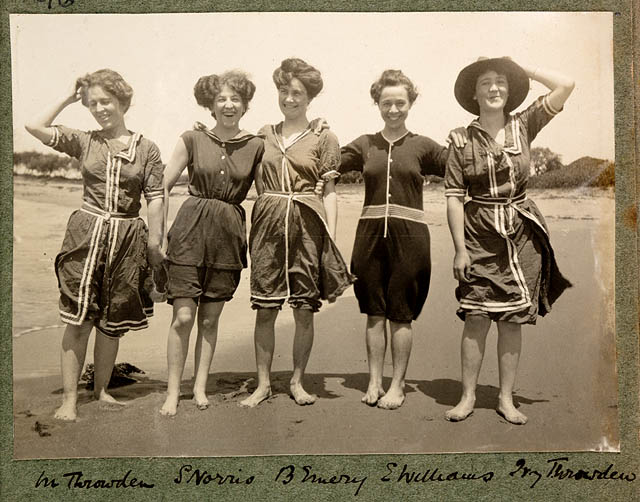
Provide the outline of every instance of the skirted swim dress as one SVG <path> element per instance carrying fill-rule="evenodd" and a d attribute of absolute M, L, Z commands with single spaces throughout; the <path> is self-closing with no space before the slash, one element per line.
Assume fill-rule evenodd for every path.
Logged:
<path fill-rule="evenodd" d="M 423 208 L 423 176 L 430 175 L 444 176 L 447 149 L 426 137 L 409 132 L 392 143 L 380 133 L 364 135 L 342 148 L 340 173 L 356 170 L 363 172 L 365 187 L 364 207 L 357 227 L 350 271 L 357 277 L 354 287 L 361 313 L 374 316 L 382 316 L 397 323 L 408 323 L 418 318 L 429 292 L 431 270 L 430 251 L 430 236 Z"/>
<path fill-rule="evenodd" d="M 316 183 L 321 179 L 330 180 L 338 176 L 337 170 L 340 160 L 340 151 L 336 136 L 326 129 L 320 132 L 308 128 L 295 138 L 285 148 L 281 133 L 281 124 L 264 126 L 258 134 L 264 137 L 265 149 L 261 166 L 261 182 L 264 189 L 253 207 L 250 237 L 251 275 L 251 299 L 253 308 L 277 308 L 286 300 L 295 308 L 318 310 L 322 300 L 335 301 L 353 281 L 347 267 L 328 230 L 322 198 L 314 193 Z"/>
<path fill-rule="evenodd" d="M 469 314 L 482 314 L 495 321 L 535 324 L 538 315 L 545 315 L 562 292 L 572 284 L 560 274 L 554 255 L 545 221 L 535 203 L 527 197 L 526 190 L 530 167 L 530 144 L 539 132 L 559 111 L 552 108 L 546 96 L 542 96 L 522 112 L 509 116 L 505 129 L 505 144 L 499 146 L 476 119 L 467 128 L 469 140 L 465 148 L 450 147 L 445 180 L 445 195 L 457 197 L 470 196 L 464 207 L 464 225 L 465 245 L 471 260 L 470 282 L 460 281 L 455 293 L 460 305 L 458 316 L 463 319 Z"/>
<path fill-rule="evenodd" d="M 197 122 L 194 129 L 181 135 L 188 153 L 187 167 L 189 179 L 189 196 L 179 209 L 168 235 L 169 287 L 168 295 L 170 301 L 175 298 L 201 298 L 211 301 L 229 301 L 237 287 L 241 270 L 247 267 L 246 213 L 241 205 L 253 181 L 264 150 L 263 139 L 242 130 L 236 137 L 223 141 L 214 132 Z"/>
<path fill-rule="evenodd" d="M 128 145 L 103 137 L 100 131 L 86 132 L 61 126 L 53 126 L 54 135 L 48 146 L 80 160 L 83 183 L 83 206 L 70 215 L 61 251 L 54 262 L 60 290 L 60 311 L 62 322 L 73 325 L 80 325 L 86 320 L 93 320 L 97 329 L 109 336 L 120 337 L 129 329 L 135 330 L 147 327 L 147 318 L 153 315 L 153 303 L 149 296 L 152 286 L 147 259 L 147 246 L 148 232 L 145 222 L 138 216 L 143 193 L 147 201 L 163 197 L 163 166 L 157 146 L 138 133 L 132 134 Z"/>

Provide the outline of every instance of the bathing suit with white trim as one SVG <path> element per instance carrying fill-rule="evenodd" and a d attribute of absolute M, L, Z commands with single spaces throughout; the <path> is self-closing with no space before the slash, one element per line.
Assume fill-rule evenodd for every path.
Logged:
<path fill-rule="evenodd" d="M 342 257 L 328 231 L 322 198 L 313 192 L 319 179 L 331 180 L 338 176 L 337 170 L 340 160 L 339 146 L 335 135 L 326 129 L 320 132 L 307 128 L 285 146 L 280 125 L 274 126 L 264 126 L 258 134 L 265 137 L 265 148 L 261 168 L 261 181 L 265 191 L 258 198 L 253 209 L 249 243 L 251 260 L 251 299 L 253 308 L 277 308 L 286 300 L 294 307 L 317 311 L 323 298 L 333 302 L 353 282 Z"/>
<path fill-rule="evenodd" d="M 135 330 L 147 327 L 147 318 L 153 315 L 153 303 L 149 296 L 152 286 L 147 259 L 147 244 L 148 232 L 145 222 L 138 215 L 143 193 L 147 202 L 163 197 L 163 166 L 157 146 L 137 133 L 133 133 L 127 145 L 115 140 L 104 138 L 100 131 L 85 132 L 61 126 L 54 126 L 50 147 L 80 160 L 83 180 L 83 203 L 81 209 L 74 211 L 69 218 L 61 250 L 54 261 L 60 292 L 60 314 L 63 322 L 77 326 L 91 319 L 97 328 L 108 336 L 120 337 L 129 329 Z"/>
<path fill-rule="evenodd" d="M 461 281 L 455 293 L 461 305 L 457 315 L 463 319 L 467 313 L 482 314 L 493 320 L 535 324 L 538 315 L 546 315 L 555 301 L 570 284 L 559 272 L 549 238 L 547 226 L 538 208 L 525 194 L 530 168 L 530 144 L 539 132 L 559 111 L 551 107 L 546 96 L 542 96 L 524 111 L 510 116 L 505 127 L 505 146 L 497 144 L 475 119 L 467 129 L 469 140 L 464 148 L 450 147 L 445 180 L 445 195 L 449 197 L 470 197 L 464 208 L 465 245 L 471 260 L 470 282 Z"/>

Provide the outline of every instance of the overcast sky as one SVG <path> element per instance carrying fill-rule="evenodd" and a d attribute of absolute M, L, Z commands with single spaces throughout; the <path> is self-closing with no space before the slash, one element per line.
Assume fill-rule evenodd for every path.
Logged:
<path fill-rule="evenodd" d="M 526 13 L 239 13 L 111 15 L 11 15 L 14 134 L 14 150 L 48 150 L 24 131 L 24 123 L 70 91 L 77 76 L 106 67 L 119 71 L 134 89 L 134 99 L 125 120 L 129 129 L 139 131 L 159 145 L 166 163 L 180 134 L 198 120 L 214 126 L 208 111 L 196 105 L 192 90 L 198 77 L 239 67 L 249 73 L 258 89 L 240 126 L 255 133 L 263 124 L 281 121 L 272 73 L 284 57 L 300 57 L 321 70 L 325 89 L 310 105 L 309 118 L 324 116 L 343 144 L 362 134 L 380 130 L 383 124 L 368 94 L 371 83 L 387 68 L 401 69 L 415 82 L 421 94 L 411 110 L 407 126 L 413 131 L 443 143 L 450 129 L 467 124 L 474 118 L 456 103 L 452 90 L 458 71 L 481 55 L 491 57 L 507 55 L 524 64 L 562 71 L 576 80 L 576 88 L 562 112 L 541 132 L 533 146 L 544 146 L 562 155 L 564 164 L 586 155 L 614 159 L 612 13 Z M 64 111 L 56 122 L 85 130 L 99 127 L 82 104 L 76 103 Z M 523 107 L 546 90 L 535 81 Z"/>

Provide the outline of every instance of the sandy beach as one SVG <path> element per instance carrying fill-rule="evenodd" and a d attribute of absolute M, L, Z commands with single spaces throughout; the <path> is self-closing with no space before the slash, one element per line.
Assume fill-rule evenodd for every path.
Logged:
<path fill-rule="evenodd" d="M 479 388 L 476 413 L 466 421 L 455 424 L 443 420 L 444 411 L 456 404 L 460 391 L 459 343 L 463 324 L 455 315 L 454 281 L 451 271 L 453 248 L 446 223 L 445 205 L 442 186 L 425 187 L 425 208 L 431 234 L 432 284 L 427 303 L 414 327 L 414 344 L 407 376 L 407 402 L 397 411 L 384 411 L 359 402 L 368 382 L 364 334 L 365 316 L 361 315 L 351 288 L 336 303 L 324 306 L 316 317 L 316 336 L 307 372 L 307 388 L 319 398 L 314 406 L 298 407 L 288 394 L 288 381 L 291 369 L 292 313 L 286 306 L 278 318 L 273 369 L 275 395 L 255 409 L 244 409 L 237 405 L 255 386 L 253 335 L 254 314 L 249 307 L 249 270 L 245 270 L 236 296 L 223 310 L 208 391 L 213 406 L 199 412 L 191 402 L 192 351 L 187 362 L 178 416 L 170 419 L 158 415 L 166 385 L 166 340 L 172 307 L 158 303 L 149 330 L 128 333 L 121 341 L 118 362 L 130 362 L 144 371 L 138 383 L 113 389 L 113 395 L 127 403 L 127 407 L 105 408 L 81 388 L 78 421 L 66 424 L 53 419 L 53 412 L 60 400 L 59 347 L 64 328 L 57 314 L 57 287 L 53 266 L 69 214 L 81 204 L 81 185 L 62 182 L 46 182 L 17 177 L 14 184 L 13 344 L 14 458 L 110 457 L 115 456 L 237 456 L 244 455 L 554 451 L 607 450 L 618 446 L 614 313 L 614 193 L 596 190 L 530 192 L 546 218 L 561 270 L 575 285 L 556 302 L 552 313 L 524 331 L 522 356 L 516 386 L 516 399 L 530 422 L 524 427 L 511 425 L 495 413 L 498 379 L 494 327 L 490 333 Z M 348 262 L 364 193 L 361 186 L 339 186 L 339 214 L 338 245 Z M 184 198 L 184 190 L 171 200 L 170 220 Z M 390 381 L 391 363 L 388 355 L 385 368 L 385 386 Z M 92 362 L 92 336 L 86 362 Z M 249 216 L 253 200 L 243 203 Z"/>

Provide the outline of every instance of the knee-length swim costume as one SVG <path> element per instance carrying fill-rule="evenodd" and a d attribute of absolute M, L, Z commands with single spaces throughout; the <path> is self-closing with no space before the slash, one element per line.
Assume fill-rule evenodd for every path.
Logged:
<path fill-rule="evenodd" d="M 189 196 L 179 209 L 168 235 L 168 253 L 169 271 L 168 298 L 170 303 L 176 298 L 192 298 L 196 301 L 227 301 L 231 299 L 238 285 L 241 270 L 247 267 L 246 218 L 241 203 L 245 200 L 264 150 L 262 139 L 245 131 L 228 140 L 223 140 L 201 123 L 196 123 L 194 130 L 183 133 L 181 137 L 188 152 L 187 166 L 189 181 Z"/>
<path fill-rule="evenodd" d="M 445 180 L 445 195 L 457 197 L 470 196 L 464 207 L 464 225 L 465 245 L 471 259 L 470 282 L 460 281 L 455 295 L 461 304 L 457 315 L 464 320 L 467 314 L 480 314 L 495 320 L 534 324 L 538 314 L 545 315 L 553 303 L 570 284 L 559 272 L 551 246 L 547 226 L 538 208 L 526 195 L 526 190 L 530 167 L 530 144 L 539 132 L 559 111 L 551 108 L 547 96 L 539 98 L 523 112 L 510 115 L 506 124 L 504 146 L 500 145 L 483 129 L 478 120 L 474 120 L 467 128 L 469 141 L 464 148 L 450 147 Z"/>
<path fill-rule="evenodd" d="M 354 288 L 361 312 L 373 316 L 382 316 L 397 323 L 409 323 L 418 317 L 428 295 L 431 269 L 430 256 L 430 236 L 423 209 L 423 175 L 444 176 L 447 150 L 429 138 L 409 132 L 392 143 L 380 133 L 364 135 L 342 148 L 340 173 L 355 170 L 363 172 L 365 187 L 364 207 L 357 227 L 350 271 L 357 277 Z"/>
<path fill-rule="evenodd" d="M 143 193 L 147 201 L 163 197 L 163 166 L 157 146 L 138 133 L 132 134 L 128 146 L 117 140 L 104 138 L 99 130 L 87 132 L 53 125 L 53 136 L 48 145 L 79 160 L 83 182 L 83 206 L 70 215 L 61 251 L 54 262 L 60 291 L 60 313 L 63 323 L 80 326 L 85 320 L 92 320 L 98 330 L 109 336 L 120 337 L 129 329 L 135 330 L 148 327 L 147 318 L 153 315 L 153 303 L 148 295 L 152 287 L 147 260 L 147 226 L 138 215 L 141 205 L 140 199 Z"/>
<path fill-rule="evenodd" d="M 265 190 L 258 198 L 253 208 L 250 235 L 251 277 L 251 300 L 253 308 L 279 308 L 286 299 L 292 307 L 318 311 L 322 298 L 333 302 L 353 282 L 342 257 L 328 231 L 322 198 L 313 192 L 319 179 L 330 180 L 338 176 L 337 170 L 340 160 L 340 152 L 337 137 L 327 129 L 317 133 L 309 127 L 286 146 L 281 135 L 282 124 L 264 126 L 258 134 L 264 137 L 265 147 L 261 168 L 261 181 Z"/>

